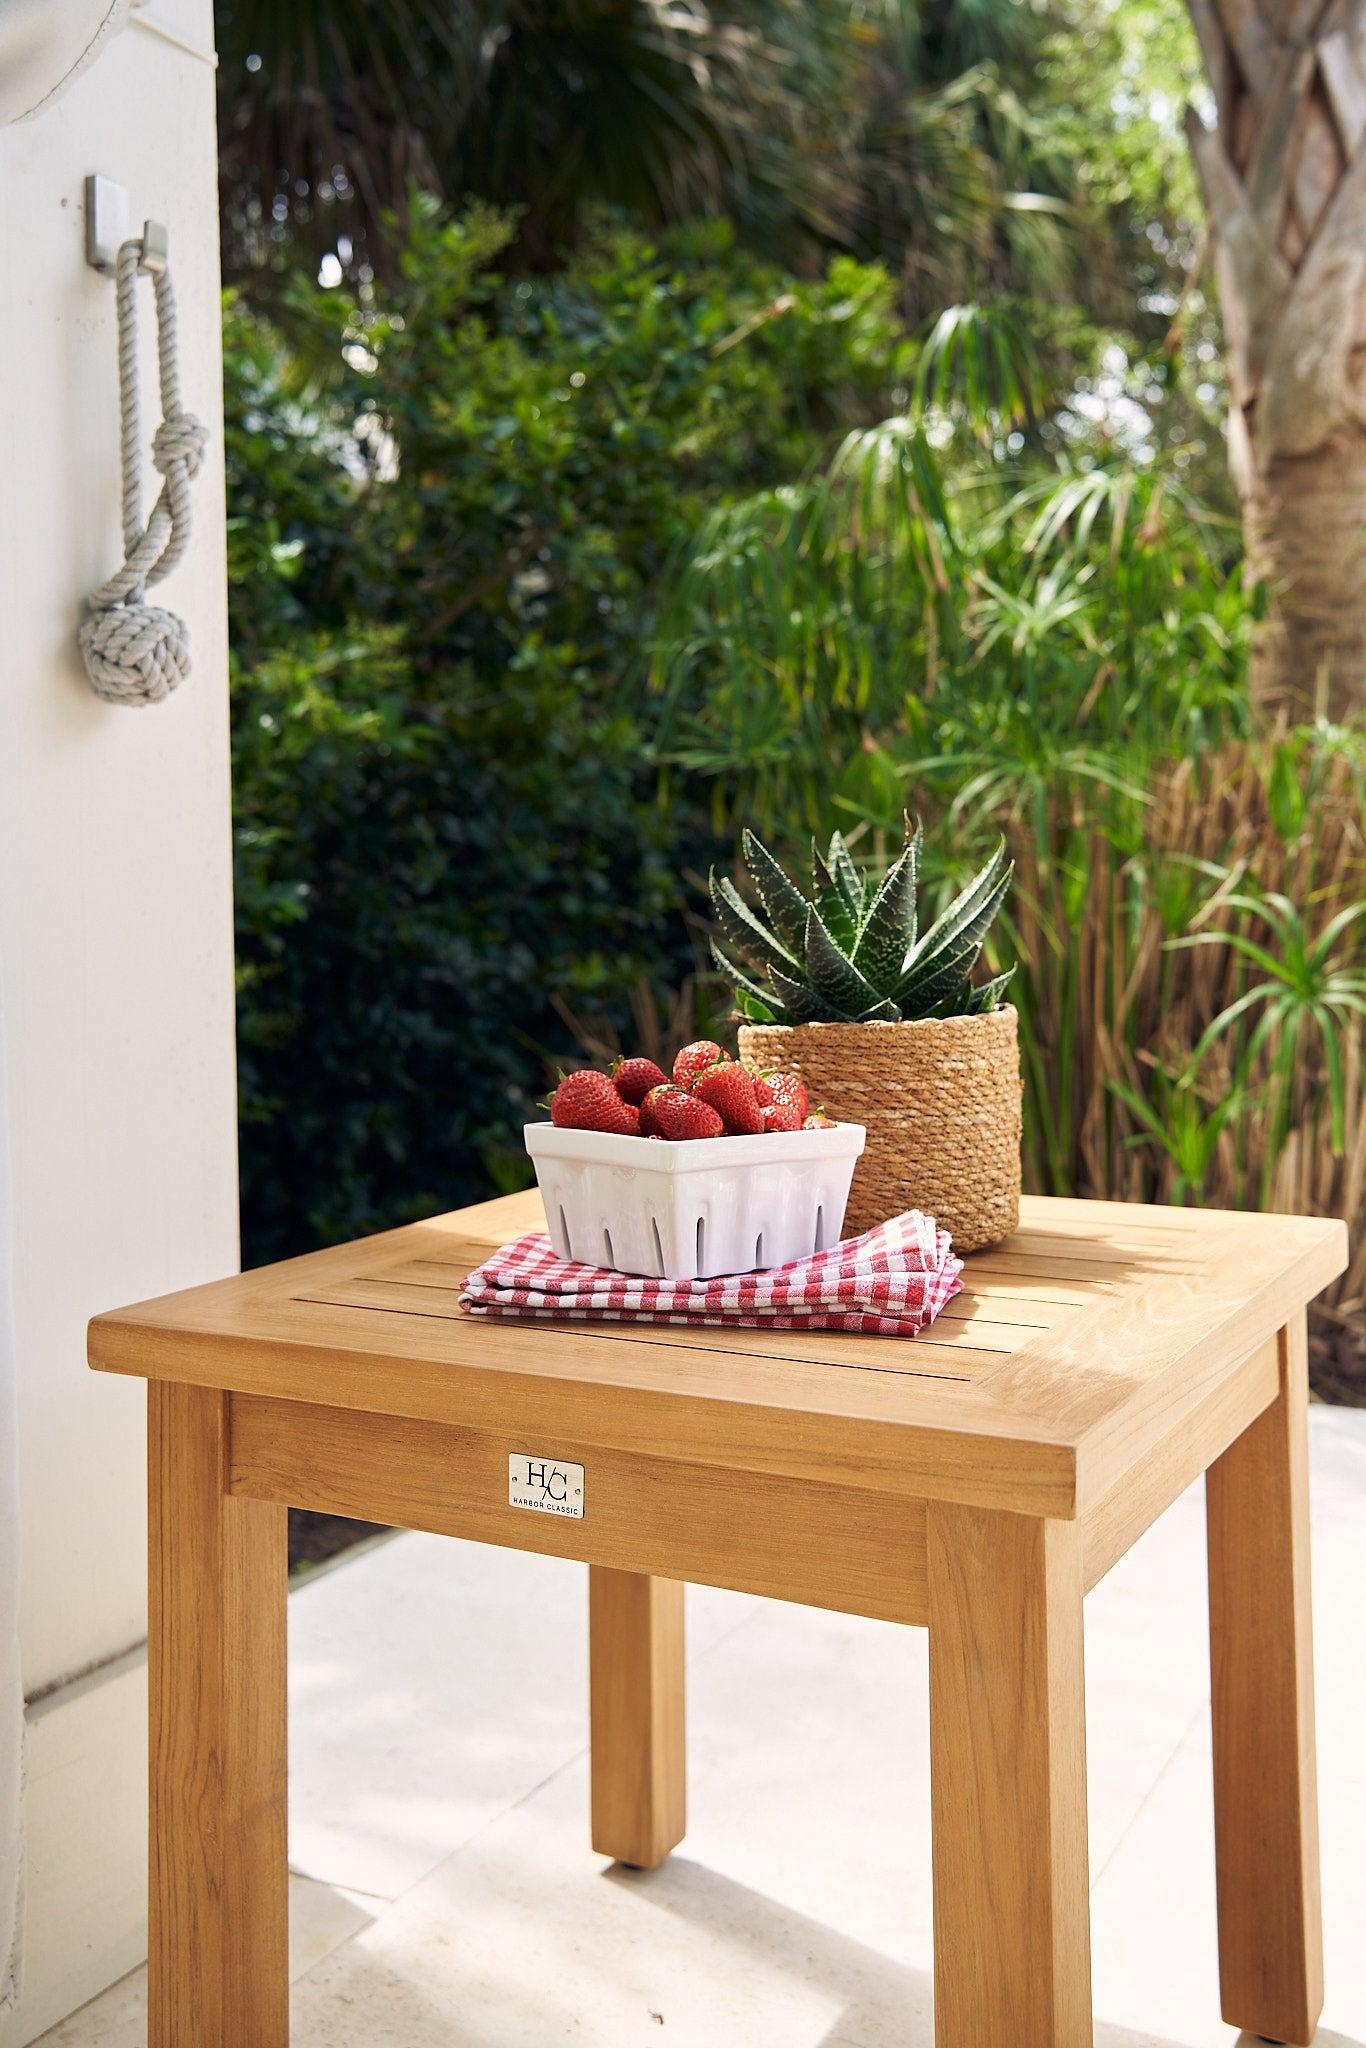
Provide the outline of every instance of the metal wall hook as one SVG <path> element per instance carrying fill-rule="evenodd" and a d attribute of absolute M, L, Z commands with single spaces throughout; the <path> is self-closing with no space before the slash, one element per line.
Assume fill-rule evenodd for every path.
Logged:
<path fill-rule="evenodd" d="M 167 268 L 169 252 L 167 228 L 161 222 L 145 220 L 142 238 L 142 251 L 139 267 L 143 272 L 156 276 L 164 274 Z"/>
<path fill-rule="evenodd" d="M 116 268 L 119 250 L 129 239 L 130 206 L 127 188 L 99 174 L 91 174 L 85 179 L 85 201 L 86 261 L 96 269 L 112 274 Z M 138 268 L 153 276 L 164 274 L 168 261 L 168 233 L 163 223 L 146 219 L 141 237 L 142 251 Z"/>

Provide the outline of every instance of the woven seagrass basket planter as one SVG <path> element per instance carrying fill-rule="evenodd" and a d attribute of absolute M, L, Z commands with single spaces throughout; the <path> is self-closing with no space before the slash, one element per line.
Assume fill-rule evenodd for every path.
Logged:
<path fill-rule="evenodd" d="M 933 1216 L 961 1253 L 982 1248 L 1008 1236 L 1019 1224 L 1021 1094 L 1016 1011 L 1008 1005 L 982 1015 L 883 1023 L 743 1025 L 739 1033 L 740 1058 L 752 1072 L 791 1068 L 801 1074 L 815 1105 L 836 1119 L 866 1126 L 866 1149 L 856 1167 L 844 1224 L 846 1238 L 913 1207 Z"/>

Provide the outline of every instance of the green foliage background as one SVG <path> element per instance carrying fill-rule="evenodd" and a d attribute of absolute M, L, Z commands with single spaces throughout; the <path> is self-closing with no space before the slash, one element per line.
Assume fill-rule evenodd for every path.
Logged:
<path fill-rule="evenodd" d="M 1048 1191 L 1357 1213 L 1366 1151 L 1366 764 L 1356 732 L 1256 730 L 1245 696 L 1247 642 L 1262 596 L 1246 584 L 1221 442 L 1221 338 L 1201 287 L 1198 216 L 1176 114 L 1199 76 L 1181 0 L 934 0 L 869 8 L 763 0 L 699 12 L 710 68 L 647 0 L 541 9 L 516 0 L 287 11 L 239 0 L 223 21 L 224 227 L 237 284 L 225 308 L 244 1253 L 253 1262 L 483 1196 L 527 1178 L 519 1131 L 561 1061 L 720 1028 L 729 996 L 707 969 L 704 876 L 731 871 L 745 822 L 790 861 L 837 827 L 870 869 L 899 843 L 906 809 L 925 818 L 928 912 L 942 906 L 1004 834 L 1016 866 L 1014 894 L 987 950 L 1021 1015 L 1027 1180 Z M 610 89 L 625 107 L 672 95 L 665 125 L 623 121 L 600 153 L 574 95 Z M 328 74 L 327 105 L 280 90 L 305 44 Z M 1366 1233 L 1328 1314 L 1348 1328 L 1366 1289 Z M 535 150 L 477 148 L 536 130 Z"/>
<path fill-rule="evenodd" d="M 752 491 L 796 471 L 836 420 L 885 410 L 905 346 L 886 277 L 845 261 L 800 284 L 738 255 L 724 227 L 679 236 L 665 249 L 625 232 L 605 238 L 556 279 L 503 281 L 495 270 L 508 227 L 485 212 L 450 220 L 421 205 L 382 316 L 300 281 L 273 322 L 230 302 L 226 322 L 244 1219 L 248 1255 L 259 1259 L 472 1197 L 522 1177 L 520 1129 L 571 1035 L 556 1004 L 625 1024 L 630 990 L 645 976 L 668 988 L 690 971 L 686 878 L 719 854 L 707 789 L 688 781 L 660 800 L 647 661 L 665 569 L 718 497 Z"/>

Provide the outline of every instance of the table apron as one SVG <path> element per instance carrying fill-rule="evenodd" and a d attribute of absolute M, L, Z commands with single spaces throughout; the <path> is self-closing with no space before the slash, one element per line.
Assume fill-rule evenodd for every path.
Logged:
<path fill-rule="evenodd" d="M 907 1494 L 647 1455 L 520 1428 L 499 1432 L 246 1394 L 229 1397 L 229 1490 L 234 1494 L 675 1579 L 715 1585 L 910 1624 L 927 1622 L 926 1501 L 908 1487 Z M 1260 1345 L 1082 1518 L 1083 1576 L 1088 1591 L 1151 1524 L 1275 1398 L 1278 1384 L 1277 1342 Z M 584 1467 L 583 1517 L 532 1511 L 509 1503 L 509 1458 L 518 1455 Z"/>
<path fill-rule="evenodd" d="M 1159 1516 L 1206 1471 L 1276 1398 L 1280 1387 L 1279 1336 L 1257 1346 L 1196 1403 L 1180 1415 L 1179 1422 L 1126 1469 L 1123 1478 L 1081 1516 L 1085 1589 L 1090 1590 Z"/>
<path fill-rule="evenodd" d="M 229 1490 L 234 1494 L 679 1580 L 712 1585 L 921 1626 L 927 1619 L 924 1500 L 788 1476 L 657 1458 L 521 1430 L 507 1434 L 235 1393 L 230 1398 Z M 583 1518 L 518 1508 L 509 1504 L 509 1458 L 514 1455 L 583 1465 Z"/>

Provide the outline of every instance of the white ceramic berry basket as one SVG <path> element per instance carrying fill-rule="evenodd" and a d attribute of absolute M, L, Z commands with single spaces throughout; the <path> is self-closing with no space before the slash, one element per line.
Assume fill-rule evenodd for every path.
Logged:
<path fill-rule="evenodd" d="M 525 1126 L 525 1142 L 536 1169 L 552 1242 L 560 1256 L 625 1272 L 674 1279 L 708 1278 L 778 1266 L 838 1243 L 855 1162 L 865 1144 L 865 1127 L 841 1122 L 832 1128 L 672 1142 L 560 1127 L 547 1122 Z"/>

